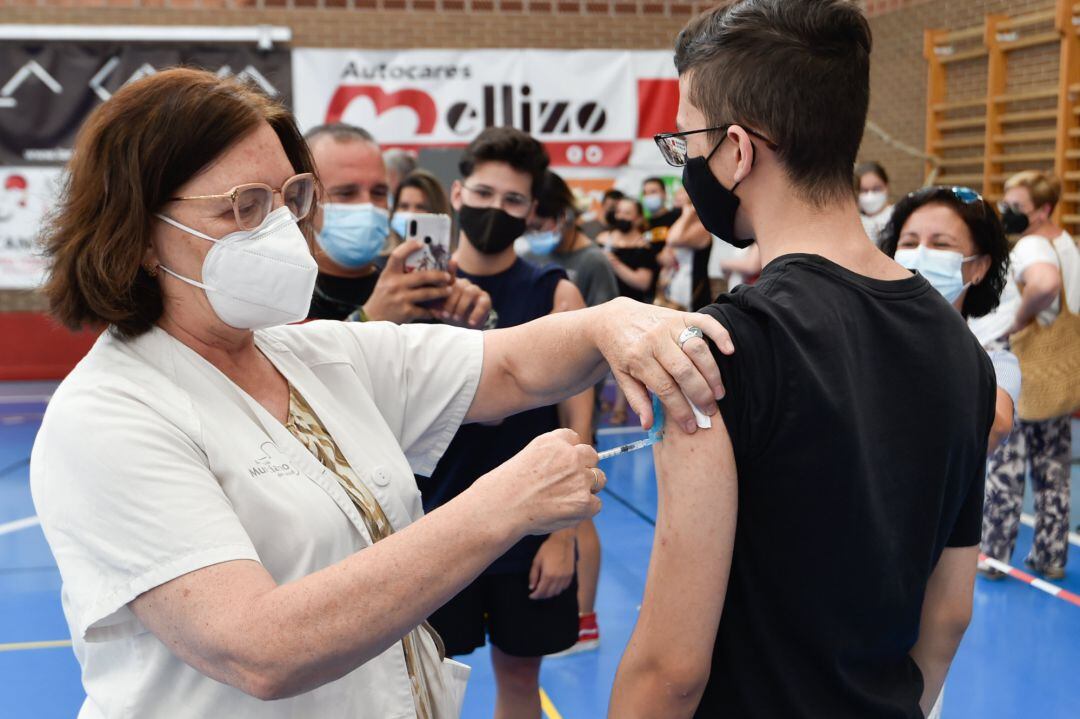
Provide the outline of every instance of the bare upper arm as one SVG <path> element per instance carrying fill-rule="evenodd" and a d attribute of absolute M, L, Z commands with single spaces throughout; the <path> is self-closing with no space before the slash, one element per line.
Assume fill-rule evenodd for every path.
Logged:
<path fill-rule="evenodd" d="M 1040 294 L 1057 295 L 1061 288 L 1061 271 L 1056 265 L 1046 262 L 1036 262 L 1026 267 L 1021 274 L 1017 277 L 1017 281 L 1021 283 L 1025 292 L 1036 292 Z"/>
<path fill-rule="evenodd" d="M 639 623 L 643 650 L 646 655 L 653 654 L 664 665 L 673 662 L 698 680 L 706 678 L 724 601 L 734 544 L 737 509 L 737 477 L 732 445 L 721 415 L 714 415 L 713 428 L 688 435 L 670 424 L 665 430 L 665 437 L 655 450 L 658 491 L 658 516 L 645 596 Z"/>
<path fill-rule="evenodd" d="M 565 278 L 558 283 L 554 294 L 552 314 L 579 309 L 583 309 L 587 306 L 581 293 L 575 284 Z"/>
<path fill-rule="evenodd" d="M 967 547 L 949 547 L 945 548 L 929 578 L 923 604 L 923 630 L 929 626 L 939 627 L 943 625 L 966 626 L 972 611 L 973 594 L 979 551 L 978 545 Z"/>

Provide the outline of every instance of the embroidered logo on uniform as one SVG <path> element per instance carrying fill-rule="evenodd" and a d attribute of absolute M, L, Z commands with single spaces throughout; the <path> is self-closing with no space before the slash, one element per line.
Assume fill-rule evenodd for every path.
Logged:
<path fill-rule="evenodd" d="M 259 446 L 264 455 L 255 460 L 255 464 L 247 469 L 251 478 L 257 478 L 269 475 L 273 475 L 279 478 L 291 476 L 298 476 L 298 472 L 287 461 L 273 442 L 266 442 Z"/>

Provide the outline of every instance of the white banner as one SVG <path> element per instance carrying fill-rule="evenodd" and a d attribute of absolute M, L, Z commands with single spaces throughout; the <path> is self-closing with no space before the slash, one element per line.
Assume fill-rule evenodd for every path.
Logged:
<path fill-rule="evenodd" d="M 342 121 L 368 129 L 384 147 L 458 147 L 466 145 L 485 127 L 510 125 L 528 132 L 545 143 L 554 165 L 563 168 L 617 168 L 627 166 L 662 169 L 664 164 L 651 140 L 652 134 L 673 129 L 677 100 L 677 85 L 671 52 L 509 50 L 427 50 L 371 51 L 327 49 L 296 49 L 293 54 L 293 95 L 297 118 L 303 131 L 320 124 Z"/>
<path fill-rule="evenodd" d="M 54 167 L 0 167 L 0 289 L 32 289 L 40 285 L 44 275 L 44 259 L 41 255 L 36 240 L 44 216 L 53 207 L 62 170 Z"/>

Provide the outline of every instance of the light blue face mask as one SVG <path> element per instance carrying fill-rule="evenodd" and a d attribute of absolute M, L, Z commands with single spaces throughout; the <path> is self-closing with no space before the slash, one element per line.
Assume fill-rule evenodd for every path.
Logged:
<path fill-rule="evenodd" d="M 369 204 L 328 203 L 323 205 L 323 227 L 316 237 L 318 244 L 332 261 L 345 268 L 354 269 L 373 262 L 385 244 L 390 230 L 387 211 Z"/>
<path fill-rule="evenodd" d="M 977 259 L 979 255 L 964 258 L 959 252 L 953 251 L 932 249 L 920 244 L 917 248 L 898 249 L 895 253 L 894 259 L 902 266 L 923 276 L 950 304 L 971 284 L 963 282 L 962 269 L 963 264 Z"/>
<path fill-rule="evenodd" d="M 562 235 L 556 230 L 539 232 L 532 232 L 526 233 L 524 237 L 528 242 L 531 253 L 540 256 L 546 256 L 551 254 L 558 246 L 562 240 Z"/>

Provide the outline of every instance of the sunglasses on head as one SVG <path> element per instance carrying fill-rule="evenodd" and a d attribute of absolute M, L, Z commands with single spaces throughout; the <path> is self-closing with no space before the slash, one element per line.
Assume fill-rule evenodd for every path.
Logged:
<path fill-rule="evenodd" d="M 984 198 L 978 193 L 970 188 L 961 186 L 928 186 L 912 192 L 908 196 L 918 200 L 923 199 L 943 190 L 949 191 L 956 199 L 964 204 L 985 203 Z"/>

